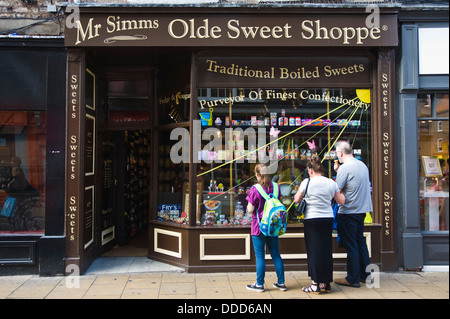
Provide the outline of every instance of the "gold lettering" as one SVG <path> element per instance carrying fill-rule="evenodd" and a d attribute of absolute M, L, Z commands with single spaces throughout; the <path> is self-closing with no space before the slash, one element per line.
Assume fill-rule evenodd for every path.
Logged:
<path fill-rule="evenodd" d="M 329 28 L 321 25 L 321 20 L 317 20 L 313 21 L 309 20 L 304 20 L 301 24 L 301 37 L 306 40 L 314 39 L 317 40 L 329 40 L 330 38 L 334 40 L 341 40 L 343 45 L 350 45 L 352 41 L 356 44 L 360 45 L 364 44 L 364 40 L 370 37 L 370 39 L 377 40 L 381 37 L 380 33 L 380 29 L 376 27 L 369 28 L 365 26 L 363 27 L 337 27 L 337 26 Z"/>
<path fill-rule="evenodd" d="M 384 232 L 386 236 L 390 234 L 390 215 L 391 213 L 390 208 L 392 197 L 391 199 L 390 193 L 386 191 L 386 192 L 383 193 L 383 200 L 384 200 L 383 204 L 385 208 L 384 209 L 384 214 L 385 228 L 385 232 Z"/>
<path fill-rule="evenodd" d="M 75 44 L 77 45 L 83 41 L 83 43 L 86 39 L 86 35 L 88 40 L 99 36 L 99 28 L 101 28 L 101 24 L 96 24 L 94 27 L 95 30 L 93 35 L 92 31 L 93 25 L 93 19 L 95 18 L 91 18 L 89 21 L 85 31 L 79 19 L 76 21 L 77 27 L 77 40 Z M 81 41 L 80 39 L 81 36 Z"/>

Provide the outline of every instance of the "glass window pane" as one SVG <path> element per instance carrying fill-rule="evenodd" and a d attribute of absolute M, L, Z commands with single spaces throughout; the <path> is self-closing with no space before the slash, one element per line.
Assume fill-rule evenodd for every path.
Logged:
<path fill-rule="evenodd" d="M 43 233 L 45 210 L 45 165 L 46 143 L 46 112 L 38 111 L 31 112 L 5 111 L 0 111 L 0 207 L 1 211 L 0 220 L 0 233 Z"/>
<path fill-rule="evenodd" d="M 449 118 L 449 98 L 448 94 L 437 94 L 435 95 L 436 99 L 436 117 L 441 118 Z"/>
<path fill-rule="evenodd" d="M 202 225 L 250 225 L 251 218 L 246 211 L 247 204 L 246 195 L 251 186 L 256 183 L 254 168 L 258 162 L 269 162 L 276 168 L 271 179 L 280 183 L 283 203 L 293 210 L 292 201 L 296 189 L 305 176 L 307 160 L 315 156 L 322 158 L 327 175 L 334 178 L 333 162 L 335 155 L 333 151 L 336 140 L 348 140 L 353 147 L 356 157 L 362 159 L 371 171 L 370 106 L 370 90 L 314 88 L 262 88 L 247 89 L 236 88 L 228 89 L 226 97 L 213 95 L 209 96 L 198 96 L 198 108 L 203 134 L 201 149 L 197 150 L 198 166 L 198 178 L 204 182 L 202 213 L 196 222 Z M 292 219 L 291 223 L 297 223 L 298 219 Z"/>
<path fill-rule="evenodd" d="M 188 220 L 188 196 L 183 198 L 182 194 L 188 194 L 187 186 L 189 179 L 189 131 L 185 128 L 179 128 L 177 129 L 186 133 L 183 136 L 186 148 L 179 148 L 174 144 L 181 145 L 176 141 L 170 140 L 171 131 L 159 131 L 158 162 L 158 206 L 157 221 L 170 222 L 181 224 L 187 224 Z M 182 163 L 179 161 L 183 155 L 187 156 Z M 172 148 L 177 149 L 176 155 L 171 153 Z M 180 158 L 175 158 L 178 154 Z"/>
<path fill-rule="evenodd" d="M 158 103 L 159 123 L 162 124 L 173 124 L 178 123 L 185 122 L 189 121 L 190 97 L 189 89 L 178 89 L 175 91 L 169 91 L 161 93 Z"/>
<path fill-rule="evenodd" d="M 421 118 L 428 118 L 432 117 L 432 95 L 430 94 L 419 94 L 418 99 L 418 117 Z"/>
<path fill-rule="evenodd" d="M 182 52 L 178 52 L 175 58 L 170 55 L 167 56 L 166 67 L 157 71 L 157 79 L 156 83 L 158 83 L 157 94 L 158 101 L 157 105 L 158 109 L 158 119 L 157 123 L 160 125 L 169 124 L 174 124 L 182 122 L 188 122 L 190 118 L 190 54 L 186 54 Z"/>
<path fill-rule="evenodd" d="M 442 231 L 449 230 L 449 208 L 448 204 L 449 196 L 449 154 L 448 150 L 449 134 L 449 121 L 427 120 L 419 120 L 419 155 L 421 163 L 419 175 L 420 189 L 420 213 L 422 230 L 429 231 Z M 434 164 L 434 172 L 430 171 L 430 166 Z"/>
<path fill-rule="evenodd" d="M 445 28 L 419 28 L 419 74 L 449 74 L 449 27 Z"/>

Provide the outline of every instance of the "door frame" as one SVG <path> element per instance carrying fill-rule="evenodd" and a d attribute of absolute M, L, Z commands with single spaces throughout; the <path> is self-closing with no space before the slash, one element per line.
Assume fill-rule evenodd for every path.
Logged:
<path fill-rule="evenodd" d="M 65 220 L 66 238 L 65 275 L 83 274 L 94 260 L 102 253 L 101 236 L 101 230 L 99 218 L 101 211 L 100 198 L 101 177 L 99 173 L 101 156 L 100 135 L 101 131 L 135 130 L 140 129 L 149 130 L 151 138 L 149 138 L 150 149 L 154 149 L 154 130 L 155 124 L 154 111 L 156 107 L 154 67 L 138 67 L 116 68 L 112 71 L 107 69 L 95 68 L 95 62 L 88 60 L 91 67 L 87 72 L 87 54 L 85 50 L 74 48 L 67 48 L 67 56 L 66 123 L 67 127 L 66 136 L 66 149 Z M 99 84 L 99 79 L 106 80 L 110 78 L 131 78 L 144 78 L 149 80 L 149 121 L 144 123 L 101 123 L 99 91 L 106 93 Z M 86 90 L 86 77 L 93 75 L 93 90 Z M 91 167 L 86 164 L 86 157 L 90 160 L 92 155 L 94 171 L 86 174 L 84 170 Z M 149 191 L 149 217 L 151 217 L 154 196 Z M 94 119 L 93 132 L 86 132 L 90 127 L 86 123 L 86 118 Z M 154 175 L 154 159 L 150 159 L 149 167 L 150 173 Z M 94 201 L 90 200 L 92 190 Z M 149 183 L 153 184 L 154 178 L 152 177 Z M 88 106 L 87 102 L 94 105 Z M 91 141 L 95 145 L 90 145 Z M 90 210 L 91 214 L 87 215 Z"/>

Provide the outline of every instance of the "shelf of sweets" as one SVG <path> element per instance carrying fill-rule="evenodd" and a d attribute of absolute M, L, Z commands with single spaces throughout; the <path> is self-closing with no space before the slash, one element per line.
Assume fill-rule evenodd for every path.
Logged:
<path fill-rule="evenodd" d="M 146 132 L 140 131 L 129 131 L 125 133 L 125 137 L 127 148 L 127 169 L 125 179 L 125 196 L 126 228 L 129 233 L 129 237 L 133 237 L 146 227 L 148 220 L 148 208 L 149 204 L 148 195 L 149 171 L 148 164 L 149 153 L 148 152 L 148 138 Z"/>

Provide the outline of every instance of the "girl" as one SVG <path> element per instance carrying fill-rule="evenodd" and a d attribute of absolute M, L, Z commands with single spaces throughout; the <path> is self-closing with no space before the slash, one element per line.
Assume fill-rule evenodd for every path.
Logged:
<path fill-rule="evenodd" d="M 278 237 L 267 237 L 262 234 L 259 227 L 258 219 L 256 215 L 257 213 L 260 221 L 262 217 L 265 203 L 265 199 L 260 194 L 255 186 L 252 186 L 246 198 L 248 202 L 247 211 L 252 214 L 251 232 L 256 260 L 256 264 L 257 280 L 255 284 L 247 285 L 247 289 L 259 292 L 264 292 L 265 264 L 265 246 L 268 246 L 275 268 L 278 280 L 272 286 L 279 289 L 282 291 L 286 291 L 284 272 L 284 265 L 279 252 L 278 241 Z M 280 194 L 278 183 L 272 184 L 270 176 L 268 173 L 268 167 L 263 164 L 257 164 L 255 168 L 255 174 L 258 182 L 268 194 L 273 194 L 274 186 L 278 187 L 278 198 Z"/>

